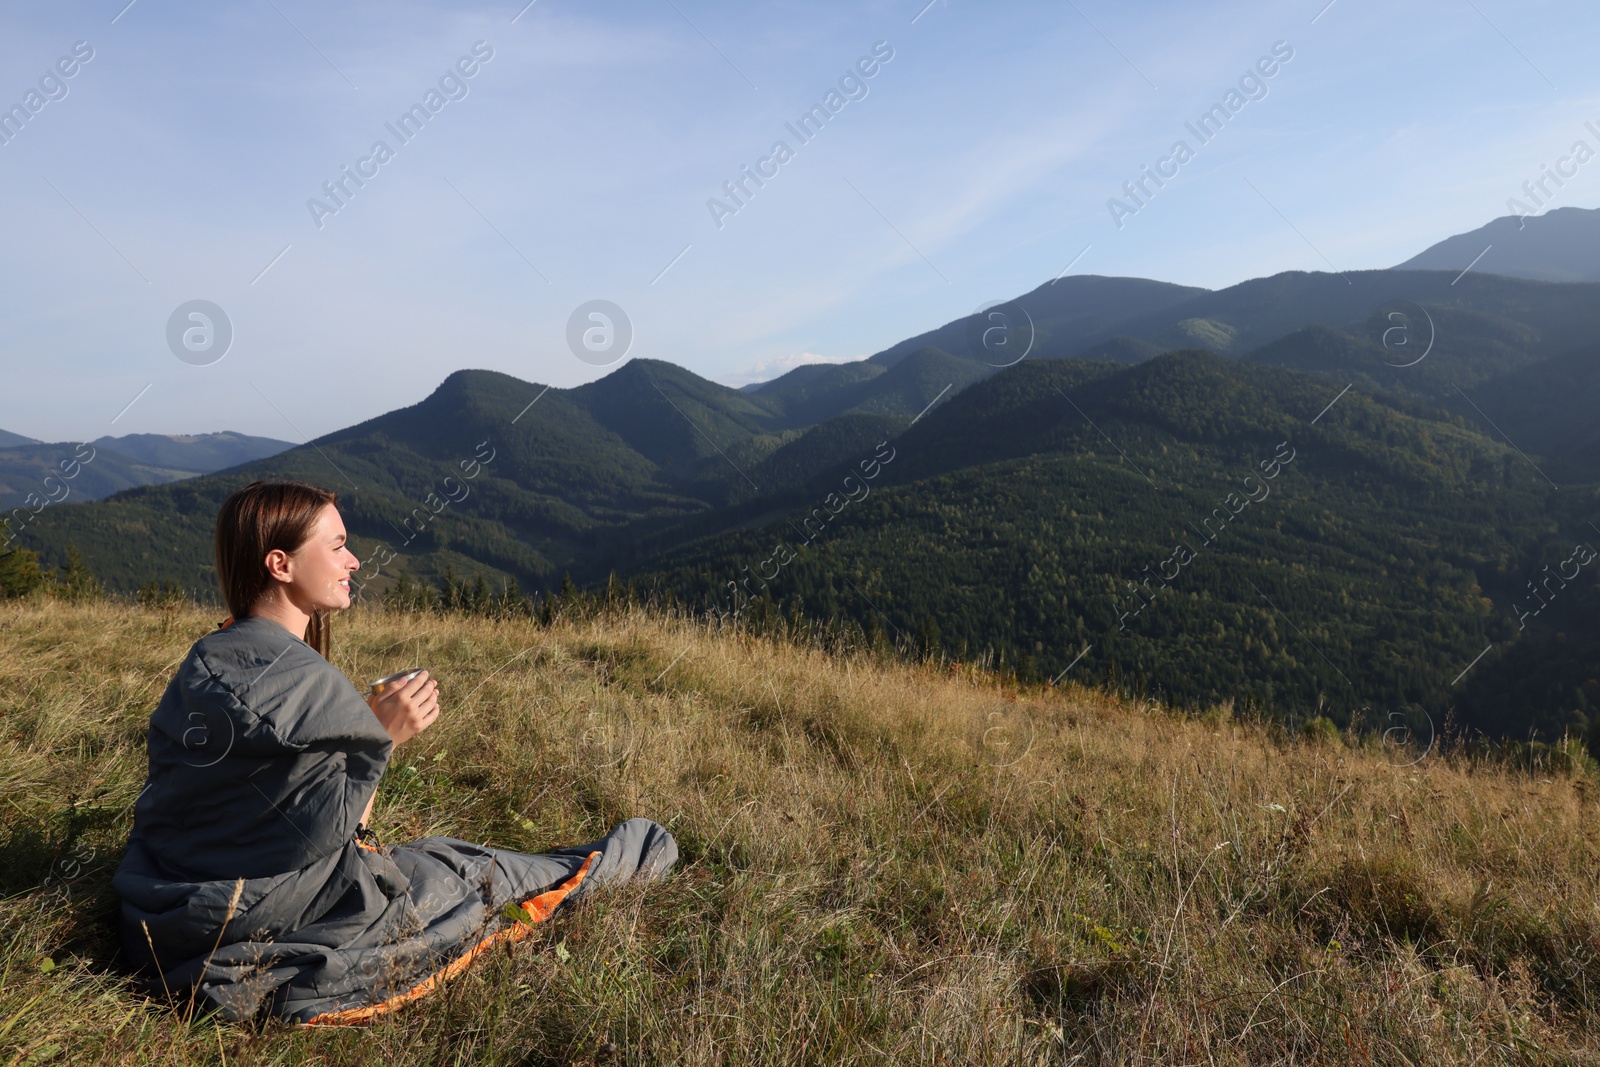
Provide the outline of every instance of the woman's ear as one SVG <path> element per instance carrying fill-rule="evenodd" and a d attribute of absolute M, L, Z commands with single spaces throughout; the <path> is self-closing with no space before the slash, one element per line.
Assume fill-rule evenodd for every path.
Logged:
<path fill-rule="evenodd" d="M 290 565 L 290 554 L 280 549 L 273 549 L 264 558 L 264 566 L 268 574 L 276 580 L 287 583 L 291 580 Z"/>

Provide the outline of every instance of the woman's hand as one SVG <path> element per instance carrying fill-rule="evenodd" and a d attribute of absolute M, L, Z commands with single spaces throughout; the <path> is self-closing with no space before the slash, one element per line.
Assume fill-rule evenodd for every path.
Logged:
<path fill-rule="evenodd" d="M 415 736 L 434 722 L 439 714 L 438 686 L 425 669 L 403 684 L 394 686 L 382 694 L 369 698 L 369 705 L 392 740 L 397 745 Z"/>

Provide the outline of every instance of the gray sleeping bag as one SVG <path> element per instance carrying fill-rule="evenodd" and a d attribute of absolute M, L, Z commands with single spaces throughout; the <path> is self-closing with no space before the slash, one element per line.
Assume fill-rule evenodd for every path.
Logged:
<path fill-rule="evenodd" d="M 354 685 L 313 649 L 272 620 L 247 616 L 195 643 L 150 719 L 149 776 L 136 804 L 134 829 L 112 884 L 120 899 L 123 948 L 154 990 L 181 994 L 236 1021 L 264 1012 L 297 1022 L 360 1022 L 424 994 L 495 941 L 520 937 L 557 907 L 606 882 L 663 875 L 677 860 L 676 842 L 663 827 L 642 818 L 622 823 L 598 841 L 538 856 L 502 851 L 443 837 L 377 848 L 357 840 L 358 822 L 388 763 L 392 742 Z M 522 905 L 523 923 L 513 923 L 502 914 L 507 904 Z"/>

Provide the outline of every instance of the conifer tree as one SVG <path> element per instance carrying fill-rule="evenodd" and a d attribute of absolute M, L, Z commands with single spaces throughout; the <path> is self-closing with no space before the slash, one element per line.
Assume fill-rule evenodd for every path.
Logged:
<path fill-rule="evenodd" d="M 56 580 L 59 591 L 68 600 L 79 602 L 98 598 L 103 595 L 103 587 L 99 580 L 84 562 L 75 544 L 69 544 L 65 564 L 57 570 Z"/>
<path fill-rule="evenodd" d="M 44 585 L 48 577 L 40 570 L 37 553 L 21 548 L 10 548 L 0 551 L 0 598 L 8 599 L 23 596 Z"/>

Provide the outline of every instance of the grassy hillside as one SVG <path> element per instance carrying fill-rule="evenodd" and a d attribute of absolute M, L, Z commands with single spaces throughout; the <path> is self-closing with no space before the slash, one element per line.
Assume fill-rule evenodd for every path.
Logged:
<path fill-rule="evenodd" d="M 418 662 L 442 678 L 445 711 L 436 727 L 399 750 L 381 789 L 374 822 L 386 841 L 443 833 L 523 851 L 593 837 L 623 816 L 650 815 L 673 829 L 685 857 L 677 876 L 649 893 L 614 891 L 552 921 L 509 952 L 492 954 L 440 995 L 368 1029 L 328 1032 L 218 1024 L 133 995 L 118 973 L 109 882 L 143 776 L 145 718 L 190 642 L 213 626 L 215 613 L 29 601 L 0 604 L 0 820 L 4 981 L 0 983 L 0 1053 L 7 1063 L 134 1064 L 1059 1064 L 1557 1064 L 1600 1058 L 1599 782 L 1587 760 L 1557 752 L 1519 771 L 1436 744 L 1427 752 L 1316 731 L 1301 738 L 1214 712 L 1192 718 L 1078 689 L 1017 691 L 964 672 L 716 632 L 651 613 L 534 622 L 360 613 L 336 621 L 335 662 L 357 681 Z"/>

